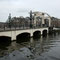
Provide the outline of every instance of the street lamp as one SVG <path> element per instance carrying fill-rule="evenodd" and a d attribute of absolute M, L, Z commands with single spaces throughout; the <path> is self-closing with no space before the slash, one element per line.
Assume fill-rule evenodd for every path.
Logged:
<path fill-rule="evenodd" d="M 32 28 L 33 27 L 32 22 L 32 11 L 30 11 L 30 28 Z"/>
<path fill-rule="evenodd" d="M 11 31 L 11 14 L 10 12 L 8 17 L 9 21 L 9 27 Z"/>

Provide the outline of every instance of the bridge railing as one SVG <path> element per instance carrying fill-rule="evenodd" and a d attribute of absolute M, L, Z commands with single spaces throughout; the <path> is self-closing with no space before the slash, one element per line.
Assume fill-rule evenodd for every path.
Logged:
<path fill-rule="evenodd" d="M 14 28 L 14 27 L 9 28 L 5 27 L 6 28 L 0 28 L 0 32 L 5 31 L 10 31 L 21 30 L 31 29 L 35 29 L 44 28 L 49 28 L 47 27 L 32 27 L 34 28 L 27 27 L 23 27 L 25 28 L 21 27 L 20 28 L 18 27 Z"/>
<path fill-rule="evenodd" d="M 4 26 L 2 27 L 0 27 L 0 32 L 3 31 L 8 31 L 15 30 L 19 30 L 32 29 L 42 28 L 46 28 L 47 26 L 46 25 L 42 26 L 38 25 L 34 26 L 32 26 L 32 28 L 29 26 L 31 25 L 26 25 L 22 24 L 22 26 L 18 26 L 20 25 L 16 26 L 16 23 L 15 26 L 10 25 L 8 24 L 4 24 Z"/>

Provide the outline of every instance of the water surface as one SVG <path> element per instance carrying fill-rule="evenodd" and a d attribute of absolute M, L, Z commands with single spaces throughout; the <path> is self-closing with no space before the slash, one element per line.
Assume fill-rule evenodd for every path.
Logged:
<path fill-rule="evenodd" d="M 30 37 L 30 41 L 21 43 L 16 43 L 16 41 L 13 42 L 9 45 L 1 48 L 1 45 L 0 48 L 0 60 L 60 60 L 60 35 L 56 34 L 57 35 L 52 35 L 48 36 L 48 35 L 45 37 L 41 36 L 41 37 L 36 39 L 35 37 L 35 39 L 31 38 Z"/>

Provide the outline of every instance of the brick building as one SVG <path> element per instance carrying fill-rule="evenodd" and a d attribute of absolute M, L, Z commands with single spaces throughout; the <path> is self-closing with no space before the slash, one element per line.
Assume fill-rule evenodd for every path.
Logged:
<path fill-rule="evenodd" d="M 60 27 L 60 19 L 53 17 L 51 19 L 51 25 L 54 27 Z"/>

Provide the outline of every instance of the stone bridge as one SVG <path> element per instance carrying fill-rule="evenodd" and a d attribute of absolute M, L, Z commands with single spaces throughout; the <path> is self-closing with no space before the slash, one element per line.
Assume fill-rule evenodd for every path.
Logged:
<path fill-rule="evenodd" d="M 30 35 L 30 37 L 32 37 L 34 32 L 40 31 L 41 35 L 45 33 L 42 32 L 46 31 L 47 34 L 48 32 L 48 28 L 39 28 L 37 29 L 32 29 L 20 30 L 16 30 L 12 31 L 14 30 L 10 31 L 6 31 L 0 32 L 0 38 L 2 36 L 11 37 L 11 39 L 12 41 L 18 39 L 16 37 L 21 34 L 24 33 L 29 33 Z"/>

